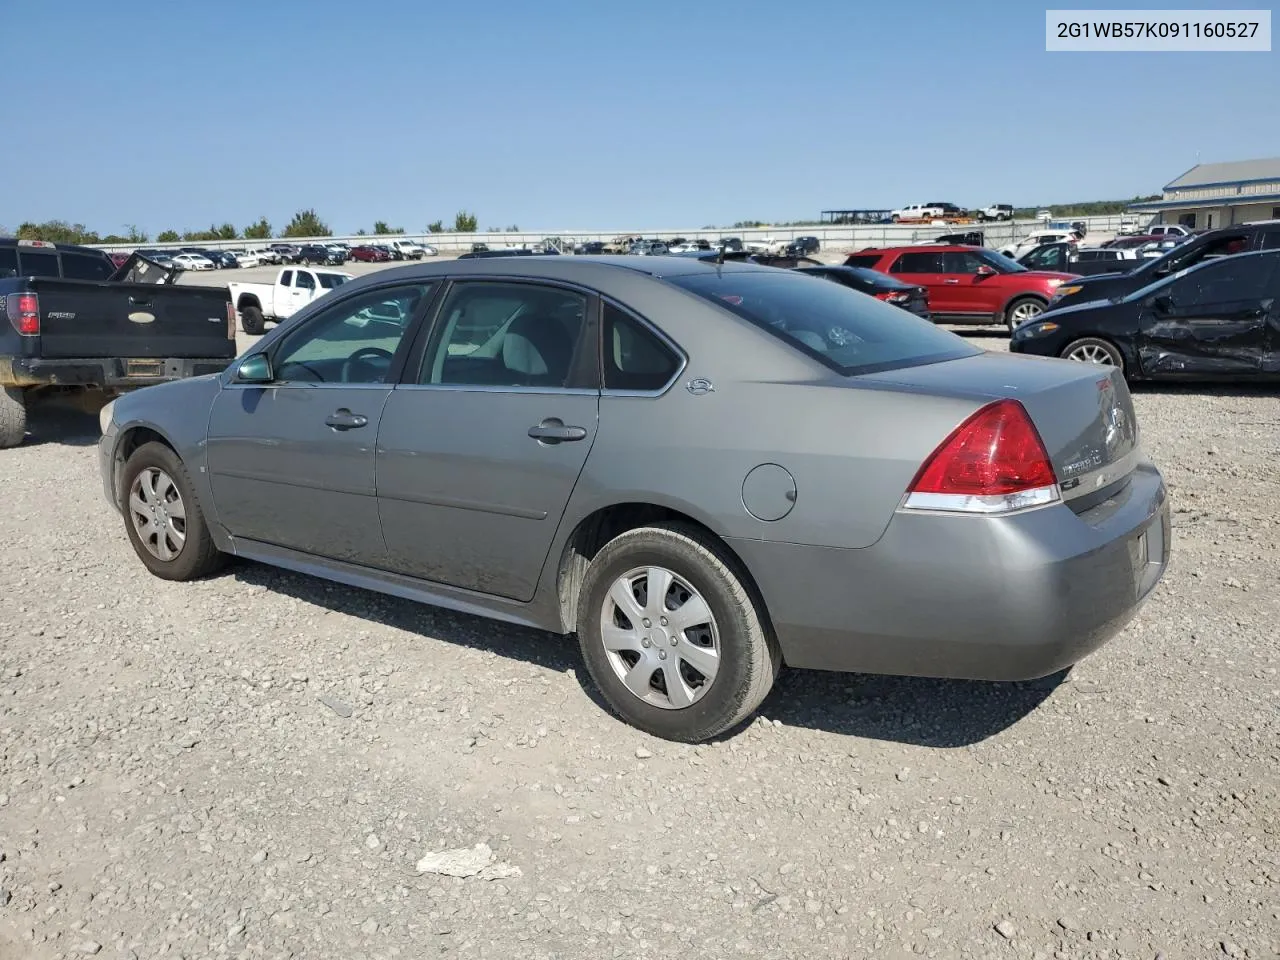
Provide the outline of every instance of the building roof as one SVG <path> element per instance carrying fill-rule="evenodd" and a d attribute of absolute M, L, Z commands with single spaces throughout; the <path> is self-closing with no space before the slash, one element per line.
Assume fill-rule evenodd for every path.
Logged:
<path fill-rule="evenodd" d="M 1168 184 L 1164 189 L 1173 189 L 1187 187 L 1208 186 L 1272 180 L 1280 180 L 1280 157 L 1275 158 L 1199 164 Z"/>
<path fill-rule="evenodd" d="M 1204 198 L 1185 200 L 1161 200 L 1133 203 L 1126 205 L 1126 211 L 1139 212 L 1158 212 L 1167 210 L 1249 206 L 1263 204 L 1280 205 L 1280 192 L 1265 194 L 1251 194 L 1220 198 Z"/>

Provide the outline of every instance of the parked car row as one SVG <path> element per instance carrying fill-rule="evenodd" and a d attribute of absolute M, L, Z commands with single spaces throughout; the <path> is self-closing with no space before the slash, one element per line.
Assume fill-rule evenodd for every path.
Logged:
<path fill-rule="evenodd" d="M 304 244 L 277 242 L 265 246 L 224 249 L 195 246 L 176 248 L 140 248 L 136 252 L 159 265 L 184 271 L 200 271 L 254 267 L 266 264 L 341 265 L 349 260 L 372 262 L 399 260 L 419 260 L 426 256 L 437 256 L 438 250 L 433 246 L 406 240 L 393 240 L 354 246 L 337 240 Z M 118 265 L 122 264 L 131 254 L 113 253 L 109 258 Z"/>

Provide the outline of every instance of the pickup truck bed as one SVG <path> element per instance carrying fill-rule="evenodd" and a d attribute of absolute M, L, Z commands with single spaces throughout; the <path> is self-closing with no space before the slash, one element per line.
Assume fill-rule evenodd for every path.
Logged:
<path fill-rule="evenodd" d="M 47 392 L 92 389 L 112 393 L 156 383 L 221 371 L 236 355 L 234 315 L 226 289 L 137 282 L 71 280 L 54 277 L 12 277 L 0 280 L 0 448 L 17 446 L 25 435 L 25 408 L 32 398 Z"/>

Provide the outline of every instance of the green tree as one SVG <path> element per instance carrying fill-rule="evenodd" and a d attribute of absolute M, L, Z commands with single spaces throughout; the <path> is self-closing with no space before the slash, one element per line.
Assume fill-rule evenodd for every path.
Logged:
<path fill-rule="evenodd" d="M 355 235 L 360 236 L 364 236 L 368 235 L 366 230 L 362 228 L 357 230 Z"/>
<path fill-rule="evenodd" d="M 472 213 L 465 211 L 459 211 L 455 217 L 454 231 L 461 233 L 473 233 L 477 231 L 478 227 L 478 218 Z"/>
<path fill-rule="evenodd" d="M 291 221 L 282 232 L 281 236 L 285 238 L 300 238 L 332 236 L 332 232 L 327 224 L 320 219 L 313 207 L 296 213 Z"/>
<path fill-rule="evenodd" d="M 238 239 L 239 233 L 233 224 L 227 222 L 216 228 L 217 239 L 226 240 L 231 240 Z"/>
<path fill-rule="evenodd" d="M 513 224 L 506 228 L 506 232 L 520 232 L 520 229 L 518 225 Z"/>
<path fill-rule="evenodd" d="M 92 244 L 101 242 L 98 233 L 89 230 L 82 224 L 73 224 L 60 220 L 51 220 L 42 223 L 26 222 L 19 225 L 17 235 L 18 239 L 37 239 L 55 243 L 78 244 Z"/>
<path fill-rule="evenodd" d="M 261 216 L 258 221 L 244 228 L 243 235 L 245 239 L 254 240 L 262 240 L 271 239 L 273 235 L 272 230 L 272 226 L 265 216 Z"/>
<path fill-rule="evenodd" d="M 101 238 L 101 243 L 108 244 L 122 245 L 132 242 L 128 237 L 117 234 L 108 234 Z"/>
<path fill-rule="evenodd" d="M 127 227 L 126 243 L 143 244 L 150 242 L 150 238 L 148 233 L 140 230 L 136 225 L 130 224 Z"/>
<path fill-rule="evenodd" d="M 176 242 L 181 239 L 177 231 L 171 229 L 160 232 L 157 236 L 156 241 L 160 243 L 169 243 Z"/>
<path fill-rule="evenodd" d="M 385 221 L 379 220 L 374 223 L 372 233 L 375 235 L 401 235 L 405 233 L 404 227 L 392 227 Z"/>
<path fill-rule="evenodd" d="M 442 220 L 438 220 L 427 224 L 427 231 L 431 233 L 439 233 L 446 232 Z"/>

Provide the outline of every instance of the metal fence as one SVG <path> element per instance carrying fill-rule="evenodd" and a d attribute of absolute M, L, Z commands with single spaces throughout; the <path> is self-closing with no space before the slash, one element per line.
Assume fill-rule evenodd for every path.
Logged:
<path fill-rule="evenodd" d="M 1022 220 L 952 225 L 901 225 L 897 224 L 766 227 L 745 229 L 631 230 L 565 230 L 468 233 L 415 233 L 379 236 L 359 235 L 262 240 L 188 241 L 142 244 L 149 249 L 177 249 L 188 245 L 216 249 L 258 248 L 280 242 L 300 244 L 338 240 L 352 245 L 407 240 L 428 243 L 442 253 L 463 253 L 482 243 L 493 249 L 529 248 L 548 242 L 567 252 L 577 244 L 595 241 L 608 243 L 620 237 L 641 237 L 668 241 L 679 238 L 717 241 L 734 236 L 742 240 L 769 240 L 788 242 L 802 236 L 817 236 L 824 249 L 832 245 L 838 249 L 923 243 L 942 235 L 982 230 L 987 247 L 999 248 L 1046 227 L 1043 221 Z M 1118 215 L 1059 219 L 1086 222 L 1088 235 L 1112 235 L 1120 228 L 1122 216 Z M 98 245 L 109 252 L 127 252 L 139 245 Z"/>

